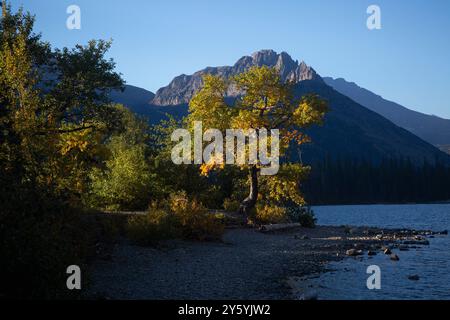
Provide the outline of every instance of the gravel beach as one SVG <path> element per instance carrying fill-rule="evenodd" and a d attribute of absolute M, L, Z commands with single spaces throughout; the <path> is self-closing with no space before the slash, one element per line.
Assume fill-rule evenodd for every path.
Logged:
<path fill-rule="evenodd" d="M 163 242 L 158 248 L 134 246 L 125 239 L 121 240 L 105 253 L 101 254 L 90 266 L 88 283 L 84 298 L 91 299 L 184 299 L 190 300 L 205 299 L 219 300 L 252 299 L 257 300 L 300 299 L 302 294 L 292 289 L 289 279 L 301 277 L 326 271 L 328 262 L 341 259 L 350 254 L 355 256 L 371 254 L 383 254 L 386 244 L 397 252 L 401 242 L 410 241 L 408 245 L 426 245 L 417 232 L 394 230 L 381 230 L 373 228 L 359 228 L 319 226 L 313 229 L 299 228 L 267 233 L 248 228 L 227 229 L 222 242 L 195 242 L 176 240 Z"/>

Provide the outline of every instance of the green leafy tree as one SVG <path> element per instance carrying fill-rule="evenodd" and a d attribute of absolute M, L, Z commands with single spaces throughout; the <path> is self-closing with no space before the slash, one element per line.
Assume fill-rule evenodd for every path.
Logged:
<path fill-rule="evenodd" d="M 126 129 L 121 133 L 113 136 L 107 145 L 109 156 L 105 162 L 105 168 L 94 168 L 90 176 L 91 184 L 90 198 L 95 205 L 111 210 L 141 210 L 146 209 L 150 202 L 152 196 L 160 192 L 156 185 L 157 182 L 156 175 L 152 173 L 149 161 L 150 150 L 148 144 L 148 127 L 145 121 L 136 117 L 132 112 L 122 107 L 119 107 L 122 113 L 122 121 Z"/>
<path fill-rule="evenodd" d="M 120 129 L 120 114 L 109 100 L 109 92 L 122 88 L 123 82 L 119 74 L 114 71 L 115 65 L 113 61 L 104 58 L 111 44 L 103 41 L 92 41 L 86 46 L 78 45 L 73 49 L 52 50 L 48 44 L 41 41 L 40 36 L 33 33 L 34 17 L 20 11 L 12 15 L 10 6 L 5 4 L 4 14 L 0 24 L 0 126 L 3 139 L 0 148 L 0 157 L 3 169 L 16 176 L 19 171 L 22 179 L 36 183 L 67 199 L 77 199 L 85 191 L 88 183 L 87 174 L 91 166 L 96 164 L 102 155 L 102 143 L 111 133 Z"/>
<path fill-rule="evenodd" d="M 77 200 L 87 185 L 87 169 L 100 163 L 103 156 L 101 152 L 105 141 L 112 133 L 121 129 L 119 111 L 107 100 L 108 92 L 122 87 L 122 80 L 114 70 L 114 63 L 104 58 L 109 45 L 105 42 L 92 42 L 87 46 L 78 46 L 73 50 L 52 50 L 49 45 L 40 40 L 40 35 L 33 33 L 34 18 L 21 10 L 12 14 L 10 5 L 3 2 L 3 14 L 0 20 L 0 250 L 0 296 L 7 297 L 55 298 L 67 295 L 64 270 L 71 264 L 82 265 L 91 245 L 92 228 L 68 200 Z"/>

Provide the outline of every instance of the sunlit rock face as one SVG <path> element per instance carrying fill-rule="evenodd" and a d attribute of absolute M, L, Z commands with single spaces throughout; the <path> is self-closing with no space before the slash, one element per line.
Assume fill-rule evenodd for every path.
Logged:
<path fill-rule="evenodd" d="M 264 66 L 275 67 L 280 73 L 282 80 L 296 83 L 306 80 L 317 80 L 322 81 L 321 77 L 315 72 L 313 68 L 307 65 L 303 62 L 294 61 L 289 54 L 284 52 L 278 53 L 272 50 L 262 50 L 252 54 L 251 56 L 245 56 L 239 59 L 233 66 L 213 67 L 209 67 L 197 72 L 192 75 L 181 75 L 173 79 L 169 85 L 158 90 L 155 97 L 152 102 L 153 105 L 162 106 L 178 105 L 188 103 L 195 93 L 201 88 L 204 74 L 209 74 L 216 75 L 228 78 L 243 72 L 253 66 Z M 226 94 L 230 97 L 234 97 L 240 94 L 235 88 L 230 88 Z"/>

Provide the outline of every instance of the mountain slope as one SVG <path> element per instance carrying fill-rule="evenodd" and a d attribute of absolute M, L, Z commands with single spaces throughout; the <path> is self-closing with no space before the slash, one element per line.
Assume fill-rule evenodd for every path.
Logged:
<path fill-rule="evenodd" d="M 284 80 L 296 81 L 295 91 L 298 96 L 308 93 L 316 93 L 329 101 L 331 111 L 327 115 L 323 127 L 313 127 L 308 132 L 312 138 L 313 142 L 306 146 L 302 147 L 301 160 L 307 163 L 313 163 L 328 157 L 345 160 L 352 159 L 364 159 L 371 162 L 378 163 L 383 159 L 390 158 L 408 158 L 418 164 L 422 164 L 425 159 L 431 163 L 438 159 L 450 165 L 450 157 L 433 146 L 406 130 L 397 126 L 382 116 L 366 108 L 327 85 L 315 71 L 304 63 L 298 63 L 285 53 L 278 54 L 270 50 L 264 50 L 254 54 L 250 57 L 243 57 L 232 67 L 207 68 L 189 76 L 184 75 L 177 77 L 166 87 L 159 89 L 150 105 L 140 108 L 133 107 L 139 113 L 148 116 L 153 123 L 165 117 L 166 112 L 180 118 L 187 114 L 189 101 L 195 92 L 201 87 L 203 75 L 208 73 L 229 76 L 242 72 L 254 65 L 265 65 L 277 67 Z M 290 156 L 291 160 L 299 160 L 300 154 L 294 150 Z M 230 89 L 229 96 L 234 98 L 238 93 Z"/>
<path fill-rule="evenodd" d="M 110 97 L 113 102 L 122 104 L 141 116 L 148 118 L 150 123 L 155 124 L 162 120 L 167 118 L 168 113 L 176 118 L 180 118 L 187 114 L 187 104 L 184 106 L 159 106 L 151 105 L 150 102 L 155 96 L 155 94 L 147 90 L 137 87 L 129 85 L 126 85 L 124 91 L 115 91 L 110 94 Z"/>
<path fill-rule="evenodd" d="M 145 113 L 149 107 L 150 101 L 154 98 L 155 94 L 147 90 L 137 87 L 130 85 L 126 85 L 124 91 L 113 91 L 110 95 L 111 100 L 117 103 L 123 104 L 128 107 L 132 110 L 137 113 Z"/>
<path fill-rule="evenodd" d="M 348 82 L 341 78 L 335 79 L 327 77 L 323 81 L 339 92 L 349 97 L 358 103 L 373 111 L 377 112 L 397 125 L 404 128 L 432 144 L 439 146 L 450 146 L 450 120 L 440 118 L 436 116 L 428 115 L 408 109 L 396 103 L 384 99 L 380 96 L 366 89 L 360 87 L 356 84 L 352 82 Z"/>
<path fill-rule="evenodd" d="M 308 163 L 312 163 L 327 157 L 344 160 L 353 159 L 363 159 L 371 162 L 378 163 L 383 159 L 390 158 L 408 158 L 420 166 L 425 159 L 429 162 L 433 163 L 437 160 L 450 164 L 450 157 L 433 146 L 406 130 L 399 127 L 380 115 L 362 106 L 323 83 L 308 81 L 297 84 L 296 91 L 297 96 L 313 92 L 328 100 L 331 111 L 326 116 L 324 127 L 314 127 L 308 132 L 312 138 L 312 143 L 303 148 L 303 160 Z"/>

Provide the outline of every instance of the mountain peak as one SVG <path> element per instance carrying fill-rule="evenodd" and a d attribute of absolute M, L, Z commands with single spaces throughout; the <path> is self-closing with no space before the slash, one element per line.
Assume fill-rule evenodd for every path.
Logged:
<path fill-rule="evenodd" d="M 256 65 L 260 66 L 265 65 L 272 66 L 276 63 L 278 59 L 278 55 L 275 51 L 271 50 L 261 50 L 252 54 L 252 58 L 255 64 Z"/>
<path fill-rule="evenodd" d="M 204 74 L 212 74 L 228 78 L 243 72 L 254 66 L 264 66 L 273 67 L 279 70 L 282 80 L 296 83 L 305 80 L 321 80 L 321 77 L 317 74 L 313 68 L 307 65 L 302 61 L 299 65 L 298 61 L 294 61 L 288 53 L 284 52 L 279 53 L 270 49 L 266 49 L 255 52 L 250 56 L 245 56 L 239 59 L 233 66 L 217 67 L 209 67 L 197 72 L 192 75 L 184 75 L 176 77 L 169 85 L 158 90 L 151 104 L 162 106 L 176 105 L 188 103 L 196 92 L 201 88 Z M 227 94 L 231 97 L 237 96 L 239 93 L 232 89 Z"/>

